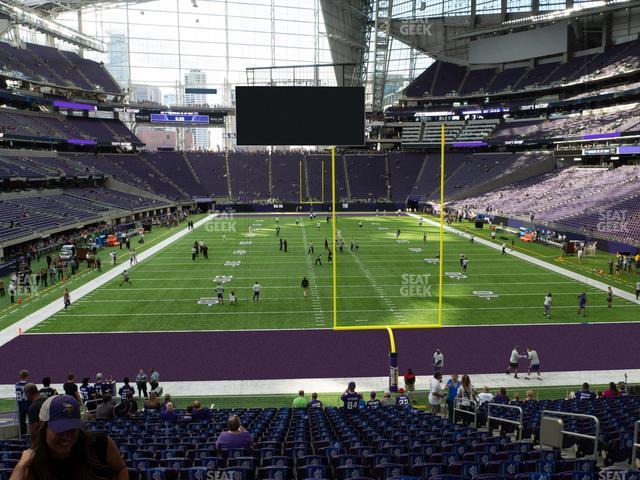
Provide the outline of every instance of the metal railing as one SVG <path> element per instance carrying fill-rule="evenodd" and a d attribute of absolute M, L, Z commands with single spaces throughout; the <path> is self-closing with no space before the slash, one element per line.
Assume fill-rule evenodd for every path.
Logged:
<path fill-rule="evenodd" d="M 590 435 L 562 430 L 560 434 L 565 435 L 594 441 L 593 456 L 593 460 L 597 462 L 598 452 L 598 447 L 600 428 L 600 422 L 598 418 L 592 415 L 563 412 L 548 410 L 543 410 L 541 413 L 541 420 L 545 415 L 550 416 L 572 417 L 592 420 L 595 424 L 595 435 Z"/>
<path fill-rule="evenodd" d="M 640 470 L 637 462 L 638 460 L 638 451 L 640 448 L 640 441 L 638 438 L 640 431 L 640 420 L 635 422 L 634 427 L 633 441 L 632 446 L 631 469 Z"/>
<path fill-rule="evenodd" d="M 522 440 L 523 428 L 524 428 L 523 421 L 523 412 L 522 408 L 517 406 L 497 403 L 489 403 L 487 410 L 487 429 L 489 429 L 491 420 L 501 423 L 505 423 L 517 426 L 518 430 L 518 440 Z M 507 409 L 514 410 L 518 411 L 519 415 L 519 419 L 518 421 L 506 419 L 507 418 L 496 417 L 491 415 L 491 406 Z"/>
<path fill-rule="evenodd" d="M 477 428 L 477 409 L 478 405 L 476 401 L 463 398 L 455 397 L 454 402 L 453 423 L 456 424 L 457 422 L 457 412 L 461 412 L 468 416 L 473 416 L 473 425 Z M 471 407 L 471 409 L 459 408 L 460 406 L 467 407 Z"/>

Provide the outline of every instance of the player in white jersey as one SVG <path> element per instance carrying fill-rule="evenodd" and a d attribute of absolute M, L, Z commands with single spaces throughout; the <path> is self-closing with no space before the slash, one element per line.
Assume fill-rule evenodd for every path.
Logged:
<path fill-rule="evenodd" d="M 549 293 L 545 296 L 544 301 L 544 314 L 547 318 L 551 318 L 552 299 L 552 295 L 553 294 Z"/>
<path fill-rule="evenodd" d="M 530 379 L 531 376 L 531 372 L 537 372 L 537 380 L 542 380 L 540 369 L 540 362 L 539 357 L 536 350 L 535 351 L 532 347 L 528 347 L 527 352 L 527 356 L 530 362 L 530 364 L 527 375 L 526 379 Z"/>

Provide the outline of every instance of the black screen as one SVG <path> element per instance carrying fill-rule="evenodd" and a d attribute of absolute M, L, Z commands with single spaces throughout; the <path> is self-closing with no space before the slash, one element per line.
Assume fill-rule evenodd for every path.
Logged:
<path fill-rule="evenodd" d="M 360 87 L 236 87 L 236 113 L 237 145 L 346 145 L 360 146 L 364 144 L 364 88 Z"/>

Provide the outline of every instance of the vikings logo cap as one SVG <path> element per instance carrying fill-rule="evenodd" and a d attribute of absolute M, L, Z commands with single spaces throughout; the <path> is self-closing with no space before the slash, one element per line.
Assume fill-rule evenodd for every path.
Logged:
<path fill-rule="evenodd" d="M 80 406 L 76 399 L 68 395 L 59 395 L 48 398 L 43 404 L 40 411 L 39 418 L 40 422 L 48 422 L 48 427 L 55 433 L 61 433 L 70 430 L 83 428 L 83 423 L 81 419 Z"/>

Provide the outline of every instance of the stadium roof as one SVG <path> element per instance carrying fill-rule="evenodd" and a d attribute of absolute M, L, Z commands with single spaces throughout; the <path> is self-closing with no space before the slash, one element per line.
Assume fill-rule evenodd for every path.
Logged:
<path fill-rule="evenodd" d="M 121 0 L 12 0 L 11 3 L 54 15 L 62 11 L 77 10 L 88 7 L 99 5 L 115 5 L 125 3 Z M 127 3 L 132 4 L 145 3 L 151 0 L 132 0 Z"/>

